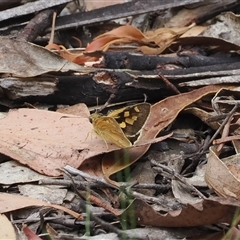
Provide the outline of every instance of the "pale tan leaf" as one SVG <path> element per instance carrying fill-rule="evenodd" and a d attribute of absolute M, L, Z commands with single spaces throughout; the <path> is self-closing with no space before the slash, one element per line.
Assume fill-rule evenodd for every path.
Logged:
<path fill-rule="evenodd" d="M 0 119 L 1 126 L 0 131 L 1 138 L 0 145 L 0 152 L 16 160 L 25 165 L 27 165 L 36 171 L 43 174 L 51 176 L 58 176 L 62 173 L 56 169 L 61 168 L 67 165 L 77 168 L 81 165 L 84 160 L 96 155 L 106 152 L 115 150 L 119 148 L 113 144 L 108 144 L 108 150 L 105 144 L 104 140 L 100 138 L 94 133 L 92 125 L 86 117 L 79 117 L 72 115 L 63 114 L 49 111 L 33 109 L 21 109 L 10 111 L 4 118 Z"/>
<path fill-rule="evenodd" d="M 7 239 L 16 240 L 16 235 L 13 227 L 12 224 L 5 215 L 1 214 L 0 215 L 0 239 Z"/>

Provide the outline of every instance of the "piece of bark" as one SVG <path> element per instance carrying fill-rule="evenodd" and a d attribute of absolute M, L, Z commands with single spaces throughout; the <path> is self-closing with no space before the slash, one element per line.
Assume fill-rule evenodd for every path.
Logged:
<path fill-rule="evenodd" d="M 239 79 L 240 71 L 240 62 L 236 62 L 232 64 L 219 64 L 210 66 L 194 67 L 184 69 L 141 71 L 121 70 L 99 69 L 87 74 L 74 74 L 50 75 L 31 78 L 4 78 L 0 79 L 0 85 L 5 95 L 5 100 L 9 99 L 15 102 L 22 103 L 27 102 L 35 104 L 35 102 L 53 104 L 75 104 L 80 102 L 84 102 L 88 105 L 96 105 L 96 102 L 103 105 L 108 99 L 111 94 L 115 95 L 113 102 L 117 102 L 133 100 L 144 100 L 144 93 L 147 97 L 148 101 L 158 101 L 173 94 L 172 90 L 160 79 L 159 73 L 168 79 L 181 92 L 184 90 L 178 86 L 187 86 L 188 81 L 194 81 L 196 87 L 201 85 L 205 85 L 223 83 L 224 76 L 226 80 L 225 83 L 235 82 Z M 203 80 L 209 78 L 208 82 Z"/>
<path fill-rule="evenodd" d="M 44 0 L 40 0 L 35 2 L 30 2 L 23 5 L 0 12 L 0 22 L 6 20 L 13 18 L 19 17 L 35 13 L 36 12 L 63 4 L 71 2 L 73 0 L 50 0 L 52 1 Z"/>
<path fill-rule="evenodd" d="M 199 55 L 192 54 L 180 56 L 172 57 L 162 56 L 148 55 L 138 54 L 126 52 L 104 52 L 102 54 L 103 58 L 101 66 L 104 68 L 113 69 L 120 69 L 143 70 L 152 70 L 157 69 L 162 70 L 160 69 L 166 70 L 171 63 L 172 68 L 176 67 L 177 68 L 185 68 L 207 66 L 228 63 L 240 62 L 240 56 L 230 57 L 211 57 Z"/>
<path fill-rule="evenodd" d="M 114 102 L 124 101 L 136 99 L 144 100 L 144 93 L 152 99 L 159 98 L 159 94 L 161 94 L 160 87 L 149 90 L 145 88 L 143 89 L 135 87 L 125 85 L 133 81 L 133 77 L 126 73 L 122 72 L 115 72 L 104 70 L 100 70 L 90 74 L 75 76 L 71 75 L 65 76 L 52 76 L 44 79 L 43 77 L 29 78 L 4 78 L 0 79 L 0 86 L 5 94 L 5 98 L 21 103 L 26 102 L 33 103 L 37 102 L 41 103 L 58 104 L 73 104 L 83 102 L 89 105 L 96 105 L 96 103 L 102 104 L 106 102 L 111 94 L 115 94 Z M 161 87 L 165 87 L 163 83 Z"/>
<path fill-rule="evenodd" d="M 22 0 L 10 0 L 12 1 L 6 0 L 0 0 L 0 11 L 2 11 L 6 9 L 14 7 L 20 4 Z"/>
<path fill-rule="evenodd" d="M 17 34 L 26 26 L 26 22 L 27 22 L 32 18 L 34 18 L 35 13 L 39 12 L 43 10 L 52 8 L 56 7 L 57 8 L 61 6 L 70 2 L 72 1 L 70 0 L 54 0 L 50 1 L 44 0 L 38 0 L 40 1 L 26 3 L 26 4 L 2 11 L 0 11 L 0 35 L 4 35 L 4 36 L 8 35 L 12 37 L 17 37 Z M 39 33 L 39 29 L 35 29 L 37 30 L 31 30 L 31 31 Z"/>
<path fill-rule="evenodd" d="M 56 30 L 63 30 L 76 27 L 88 25 L 105 21 L 131 16 L 152 12 L 160 10 L 163 10 L 175 7 L 183 6 L 189 4 L 200 2 L 204 0 L 180 0 L 182 1 L 174 0 L 170 1 L 160 0 L 152 0 L 150 5 L 148 1 L 138 0 L 133 0 L 133 1 L 121 4 L 118 4 L 102 8 L 87 12 L 82 12 L 64 16 L 59 17 L 56 22 Z M 47 30 L 50 31 L 50 29 Z"/>
<path fill-rule="evenodd" d="M 216 1 L 218 2 L 213 2 L 212 5 L 215 6 L 213 9 L 208 11 L 204 14 L 200 16 L 198 17 L 200 18 L 196 18 L 196 24 L 199 25 L 207 21 L 208 20 L 213 18 L 223 12 L 231 11 L 235 12 L 236 11 L 238 12 L 240 8 L 240 2 L 238 1 L 227 1 L 229 2 L 221 1 Z"/>

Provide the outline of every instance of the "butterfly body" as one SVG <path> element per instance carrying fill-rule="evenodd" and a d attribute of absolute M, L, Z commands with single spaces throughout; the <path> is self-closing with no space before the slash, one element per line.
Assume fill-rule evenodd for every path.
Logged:
<path fill-rule="evenodd" d="M 95 131 L 105 142 L 109 142 L 113 143 L 122 148 L 126 148 L 132 146 L 139 137 L 142 129 L 149 115 L 150 111 L 151 105 L 147 103 L 142 103 L 130 106 L 129 106 L 115 110 L 111 112 L 106 116 L 100 115 L 102 114 L 95 113 L 90 116 L 90 119 L 93 125 Z"/>

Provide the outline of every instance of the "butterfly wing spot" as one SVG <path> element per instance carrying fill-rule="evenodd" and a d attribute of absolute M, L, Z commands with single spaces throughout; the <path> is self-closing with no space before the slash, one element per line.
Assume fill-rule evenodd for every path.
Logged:
<path fill-rule="evenodd" d="M 122 129 L 126 128 L 126 122 L 123 122 L 119 123 L 119 125 Z"/>
<path fill-rule="evenodd" d="M 125 111 L 124 114 L 125 119 L 126 118 L 130 116 L 130 112 L 129 111 Z"/>
<path fill-rule="evenodd" d="M 140 111 L 140 110 L 137 105 L 136 107 L 135 105 L 134 109 L 138 114 Z"/>
<path fill-rule="evenodd" d="M 137 118 L 138 117 L 133 116 L 132 118 L 126 118 L 125 121 L 127 124 L 133 125 Z"/>

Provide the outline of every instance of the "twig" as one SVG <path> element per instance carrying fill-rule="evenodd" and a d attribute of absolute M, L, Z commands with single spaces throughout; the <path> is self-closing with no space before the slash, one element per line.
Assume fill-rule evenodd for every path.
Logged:
<path fill-rule="evenodd" d="M 162 170 L 163 170 L 172 175 L 172 179 L 175 179 L 181 182 L 187 186 L 200 197 L 204 199 L 206 199 L 206 197 L 196 188 L 192 185 L 187 182 L 185 178 L 181 175 L 175 172 L 176 171 L 172 169 L 167 166 L 164 165 L 157 162 L 158 161 L 152 160 L 151 159 L 151 163 L 156 166 L 157 166 Z"/>
<path fill-rule="evenodd" d="M 181 93 L 167 78 L 162 74 L 160 73 L 158 74 L 159 76 L 168 87 L 173 90 L 176 94 L 180 94 Z"/>
<path fill-rule="evenodd" d="M 79 175 L 84 178 L 86 178 L 95 182 L 96 183 L 104 184 L 105 186 L 115 188 L 117 189 L 117 187 L 108 183 L 105 179 L 95 176 L 93 176 L 82 171 L 74 168 L 68 165 L 67 164 L 64 168 L 66 171 L 70 173 L 75 175 Z"/>
<path fill-rule="evenodd" d="M 220 126 L 217 130 L 212 137 L 209 142 L 209 145 L 205 147 L 207 147 L 207 150 L 210 146 L 210 145 L 220 132 L 224 127 L 225 125 L 233 115 L 239 106 L 239 104 L 237 103 L 228 114 L 226 118 L 224 120 Z"/>
<path fill-rule="evenodd" d="M 40 185 L 59 185 L 63 186 L 68 187 L 72 186 L 72 182 L 70 180 L 60 179 L 40 179 L 38 183 Z M 78 187 L 78 189 L 85 189 L 86 187 L 93 188 L 106 187 L 106 185 L 107 184 L 98 182 L 96 183 L 92 182 L 84 181 L 75 180 L 75 182 Z"/>
<path fill-rule="evenodd" d="M 66 171 L 65 172 L 68 177 L 69 177 L 72 182 L 72 185 L 76 193 L 80 198 L 79 202 L 80 204 L 80 206 L 83 212 L 87 212 L 92 220 L 94 221 L 106 230 L 112 232 L 116 233 L 119 237 L 125 239 L 129 239 L 129 237 L 124 232 L 112 225 L 107 222 L 104 221 L 98 217 L 92 214 L 91 210 L 88 208 L 86 203 L 83 199 L 82 201 L 82 195 L 78 190 L 74 181 L 71 175 Z"/>
<path fill-rule="evenodd" d="M 165 199 L 162 199 L 158 197 L 153 197 L 147 196 L 138 192 L 133 191 L 129 188 L 127 188 L 122 191 L 127 195 L 144 201 L 145 201 L 158 204 L 159 205 L 165 209 L 165 211 L 177 210 L 177 209 L 181 208 L 180 204 L 177 201 L 173 203 L 170 202 Z"/>
<path fill-rule="evenodd" d="M 183 174 L 187 172 L 191 169 L 195 169 L 199 162 L 201 157 L 209 148 L 213 141 L 221 131 L 224 127 L 225 125 L 233 115 L 239 106 L 239 103 L 237 103 L 230 112 L 229 112 L 224 120 L 220 126 L 211 138 L 207 143 L 208 144 L 204 144 L 202 149 L 201 152 L 196 156 L 198 157 L 193 158 L 192 163 L 184 170 Z M 203 163 L 207 162 L 206 161 L 202 162 Z"/>
<path fill-rule="evenodd" d="M 20 39 L 28 41 L 34 41 L 41 32 L 43 32 L 44 29 L 50 25 L 51 21 L 52 15 L 54 11 L 53 9 L 48 9 L 39 13 L 32 19 L 29 22 L 19 34 L 18 33 L 17 39 Z"/>

